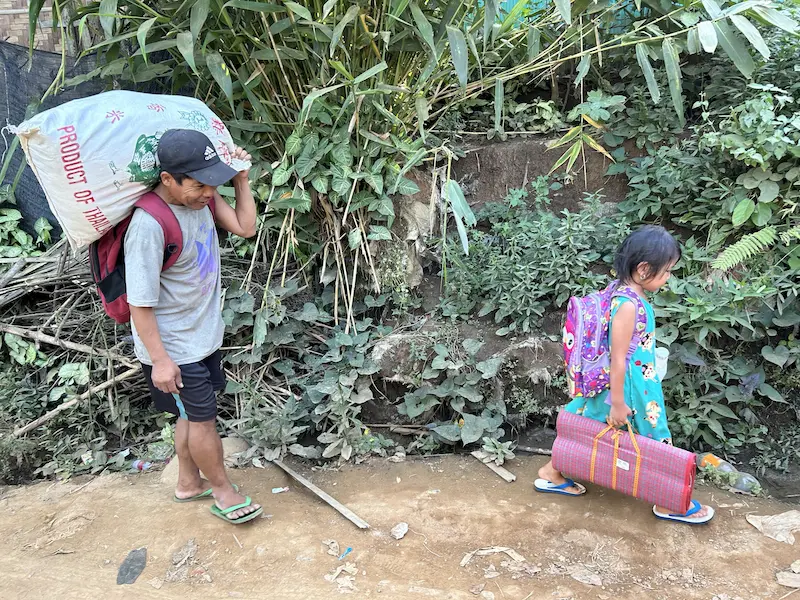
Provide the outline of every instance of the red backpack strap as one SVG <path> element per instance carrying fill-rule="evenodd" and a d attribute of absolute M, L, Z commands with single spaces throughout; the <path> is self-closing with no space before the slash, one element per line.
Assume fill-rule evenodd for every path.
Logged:
<path fill-rule="evenodd" d="M 183 240 L 180 225 L 174 213 L 163 199 L 152 191 L 145 194 L 135 203 L 134 207 L 144 210 L 159 223 L 163 231 L 165 244 L 162 271 L 172 267 L 179 257 L 183 247 Z"/>
<path fill-rule="evenodd" d="M 213 220 L 216 222 L 216 194 L 212 196 L 208 206 L 211 212 Z"/>

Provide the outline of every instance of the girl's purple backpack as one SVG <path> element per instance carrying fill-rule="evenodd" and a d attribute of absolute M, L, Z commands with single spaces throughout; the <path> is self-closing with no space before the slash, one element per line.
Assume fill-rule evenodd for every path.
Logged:
<path fill-rule="evenodd" d="M 612 299 L 616 297 L 623 297 L 632 301 L 636 308 L 636 321 L 633 335 L 627 357 L 629 361 L 639 344 L 641 336 L 645 331 L 647 324 L 646 312 L 638 294 L 627 286 L 622 286 L 619 281 L 614 281 L 605 289 L 591 294 L 583 298 L 573 297 L 569 301 L 563 335 L 565 361 L 570 397 L 592 398 L 610 388 L 610 348 L 609 333 L 610 315 Z"/>

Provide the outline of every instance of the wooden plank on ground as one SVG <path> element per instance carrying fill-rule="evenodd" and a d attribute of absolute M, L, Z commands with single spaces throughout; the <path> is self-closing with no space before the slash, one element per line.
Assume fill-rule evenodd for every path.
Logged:
<path fill-rule="evenodd" d="M 273 463 L 328 504 L 361 529 L 369 529 L 369 524 L 358 516 L 351 510 L 315 485 L 310 481 L 293 470 L 279 460 L 274 460 Z"/>
<path fill-rule="evenodd" d="M 485 461 L 490 456 L 484 451 L 478 450 L 471 453 L 473 457 L 474 457 L 484 464 L 504 480 L 510 483 L 516 480 L 516 476 L 503 467 L 497 465 L 492 461 Z"/>

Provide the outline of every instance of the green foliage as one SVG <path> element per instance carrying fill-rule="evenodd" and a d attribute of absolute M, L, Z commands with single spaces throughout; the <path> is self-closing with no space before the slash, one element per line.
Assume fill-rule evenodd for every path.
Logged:
<path fill-rule="evenodd" d="M 483 462 L 494 462 L 497 466 L 502 466 L 506 460 L 511 460 L 515 458 L 513 451 L 514 441 L 501 442 L 496 439 L 486 437 L 482 439 L 483 443 L 482 449 L 487 455 Z"/>
<path fill-rule="evenodd" d="M 504 324 L 496 334 L 503 335 L 516 331 L 528 332 L 540 325 L 540 320 L 549 306 L 562 307 L 572 295 L 585 293 L 598 287 L 606 277 L 594 266 L 598 263 L 610 266 L 614 250 L 627 233 L 627 224 L 612 208 L 602 205 L 598 196 L 588 197 L 586 206 L 579 212 L 564 211 L 557 216 L 541 208 L 530 209 L 518 203 L 516 194 L 512 192 L 504 203 L 487 203 L 479 214 L 480 224 L 489 231 L 475 230 L 470 235 L 470 255 L 453 259 L 456 266 L 450 273 L 446 289 L 445 314 L 468 314 L 478 307 L 478 317 L 493 315 L 496 324 Z M 536 202 L 542 208 L 547 202 L 546 190 L 539 187 Z"/>

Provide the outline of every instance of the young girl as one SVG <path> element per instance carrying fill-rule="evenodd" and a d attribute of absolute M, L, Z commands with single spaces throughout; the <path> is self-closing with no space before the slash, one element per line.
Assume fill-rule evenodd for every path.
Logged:
<path fill-rule="evenodd" d="M 647 323 L 639 345 L 628 362 L 627 355 L 633 337 L 637 308 L 634 302 L 624 297 L 615 297 L 611 304 L 610 343 L 610 390 L 588 399 L 581 397 L 576 398 L 565 407 L 567 411 L 620 427 L 629 421 L 640 435 L 671 444 L 672 440 L 668 425 L 660 379 L 655 370 L 655 318 L 653 309 L 646 299 L 646 292 L 654 293 L 667 283 L 672 269 L 681 256 L 678 244 L 664 228 L 656 226 L 645 226 L 628 236 L 619 249 L 613 266 L 622 283 L 641 297 L 641 310 L 646 311 Z M 534 484 L 536 491 L 573 496 L 585 495 L 585 487 L 563 477 L 550 463 L 539 470 L 539 477 Z M 674 514 L 662 507 L 653 507 L 655 515 L 662 519 L 694 524 L 707 523 L 714 515 L 713 509 L 693 500 L 689 511 L 685 515 Z"/>

